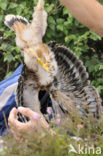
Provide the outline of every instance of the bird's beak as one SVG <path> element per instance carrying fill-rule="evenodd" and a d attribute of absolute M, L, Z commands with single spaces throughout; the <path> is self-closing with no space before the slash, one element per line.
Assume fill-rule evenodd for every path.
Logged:
<path fill-rule="evenodd" d="M 33 54 L 33 55 L 37 60 L 38 63 L 48 72 L 50 72 L 49 63 L 44 63 L 41 59 L 41 57 L 40 59 L 32 48 L 29 48 L 28 54 L 29 52 Z"/>

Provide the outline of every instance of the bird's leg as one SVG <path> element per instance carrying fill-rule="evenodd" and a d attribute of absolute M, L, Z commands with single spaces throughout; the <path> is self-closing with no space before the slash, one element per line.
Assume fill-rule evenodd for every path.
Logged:
<path fill-rule="evenodd" d="M 38 113 L 40 113 L 40 103 L 38 97 L 38 89 L 36 89 L 35 90 L 34 85 L 32 85 L 34 86 L 30 85 L 29 80 L 25 82 L 24 90 L 23 93 L 24 105 L 22 106 L 27 107 Z"/>
<path fill-rule="evenodd" d="M 43 0 L 39 0 L 37 5 L 36 10 L 43 10 L 44 8 L 44 1 Z"/>
<path fill-rule="evenodd" d="M 42 42 L 42 38 L 44 35 L 46 31 L 47 25 L 47 14 L 44 9 L 44 4 L 43 0 L 39 0 L 37 5 L 34 9 L 33 19 L 31 25 L 32 29 L 34 33 L 34 34 L 38 40 L 38 43 Z"/>
<path fill-rule="evenodd" d="M 50 72 L 49 64 L 46 60 L 42 52 L 41 51 L 41 55 L 40 57 L 38 52 L 36 52 L 38 51 L 31 48 L 27 48 L 26 50 L 25 48 L 25 52 L 30 56 L 32 56 L 30 57 L 36 59 L 37 62 L 48 72 Z"/>

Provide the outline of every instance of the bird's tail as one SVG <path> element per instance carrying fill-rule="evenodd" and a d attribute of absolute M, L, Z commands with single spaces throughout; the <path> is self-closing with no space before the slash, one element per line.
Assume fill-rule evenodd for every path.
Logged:
<path fill-rule="evenodd" d="M 31 26 L 34 33 L 38 39 L 38 40 L 42 41 L 42 37 L 43 37 L 46 31 L 47 25 L 47 14 L 44 9 L 44 1 L 43 0 L 39 0 L 37 6 L 35 7 L 34 8 L 33 20 L 32 21 Z"/>
<path fill-rule="evenodd" d="M 87 109 L 87 111 L 89 112 L 89 116 L 91 114 L 94 114 L 95 117 L 100 117 L 102 113 L 102 110 L 101 99 L 96 89 L 94 88 L 96 87 L 90 86 L 86 86 L 83 88 L 84 94 L 83 95 L 85 96 L 81 99 L 84 99 L 85 103 L 82 107 L 82 108 Z"/>
<path fill-rule="evenodd" d="M 28 25 L 28 21 L 24 18 L 22 16 L 8 15 L 5 17 L 5 22 L 4 20 L 5 25 L 6 25 L 12 30 L 16 32 L 20 32 L 19 33 Z"/>

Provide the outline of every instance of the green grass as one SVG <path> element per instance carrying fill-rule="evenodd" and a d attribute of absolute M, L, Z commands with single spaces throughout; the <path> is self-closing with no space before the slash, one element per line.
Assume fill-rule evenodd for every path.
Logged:
<path fill-rule="evenodd" d="M 55 134 L 53 135 L 42 129 L 41 133 L 38 133 L 33 130 L 33 133 L 30 135 L 24 133 L 23 135 L 22 133 L 22 141 L 18 140 L 15 139 L 11 134 L 5 137 L 4 138 L 4 143 L 6 146 L 5 153 L 2 154 L 5 156 L 66 156 L 85 155 L 89 156 L 88 155 L 92 156 L 93 154 L 93 153 L 92 149 L 89 155 L 89 150 L 88 148 L 94 146 L 94 151 L 94 155 L 98 155 L 95 153 L 98 152 L 97 149 L 98 146 L 101 150 L 101 156 L 103 155 L 103 120 L 102 118 L 98 120 L 92 118 L 86 119 L 80 119 L 76 117 L 76 118 L 73 119 L 69 118 L 67 122 L 64 124 L 54 128 Z M 78 149 L 80 145 L 80 148 L 83 147 L 84 153 L 82 154 L 76 153 L 78 154 L 72 153 L 74 152 L 69 153 L 70 147 L 71 144 L 79 153 Z M 81 138 L 83 140 L 78 141 L 73 139 L 70 135 L 71 134 Z M 84 126 L 81 126 L 81 122 L 82 124 Z M 87 152 L 88 154 L 86 154 L 86 150 Z"/>

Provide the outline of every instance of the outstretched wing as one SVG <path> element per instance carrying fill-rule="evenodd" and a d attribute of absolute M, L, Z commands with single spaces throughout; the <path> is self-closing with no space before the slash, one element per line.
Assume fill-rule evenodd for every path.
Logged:
<path fill-rule="evenodd" d="M 10 29 L 14 31 L 16 35 L 16 43 L 19 48 L 20 48 L 20 49 L 22 53 L 23 49 L 27 48 L 28 44 L 27 41 L 28 41 L 27 39 L 31 37 L 31 34 L 26 31 L 31 29 L 29 29 L 30 25 L 29 23 L 24 17 L 20 16 L 8 15 L 5 17 L 5 22 L 4 20 L 5 25 L 7 25 Z"/>
<path fill-rule="evenodd" d="M 54 53 L 58 66 L 58 72 L 56 77 L 57 81 L 57 87 L 59 91 L 60 92 L 68 97 L 77 108 L 79 108 L 80 112 L 81 113 L 83 114 L 85 112 L 90 115 L 91 114 L 95 116 L 96 117 L 98 117 L 98 115 L 101 109 L 101 100 L 97 91 L 94 87 L 90 85 L 90 81 L 88 79 L 88 74 L 86 71 L 86 69 L 81 61 L 77 58 L 75 54 L 74 54 L 67 48 L 63 46 L 59 45 L 54 42 L 52 42 L 48 44 L 51 49 Z M 64 103 L 60 103 L 60 104 L 62 108 L 65 106 L 68 112 L 68 104 L 64 105 Z M 58 97 L 62 100 L 61 96 Z"/>
<path fill-rule="evenodd" d="M 29 24 L 26 18 L 22 17 L 22 16 L 8 15 L 5 17 L 5 22 L 4 20 L 5 25 L 6 25 L 12 30 L 16 32 L 14 33 L 19 33 L 23 32 L 24 29 L 27 28 L 28 24 Z"/>

